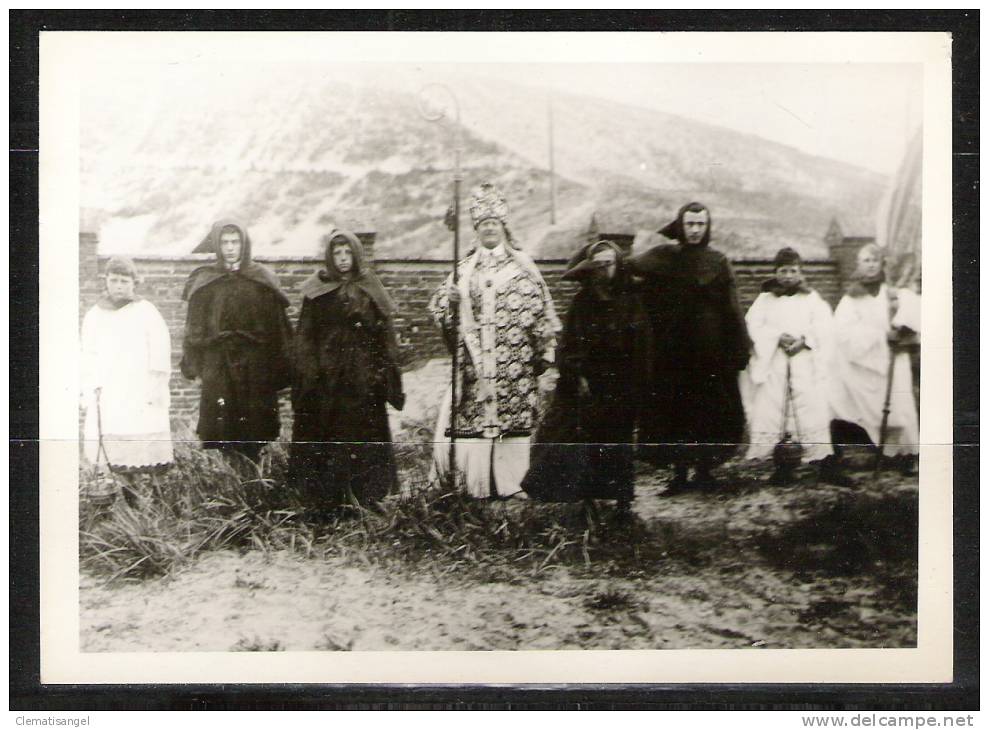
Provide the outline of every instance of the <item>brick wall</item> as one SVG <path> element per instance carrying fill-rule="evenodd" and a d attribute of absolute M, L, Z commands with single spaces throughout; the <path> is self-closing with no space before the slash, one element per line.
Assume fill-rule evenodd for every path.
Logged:
<path fill-rule="evenodd" d="M 450 272 L 450 263 L 442 261 L 382 260 L 374 263 L 377 273 L 397 303 L 396 325 L 402 351 L 403 364 L 411 366 L 446 352 L 443 342 L 426 309 L 429 298 Z M 185 281 L 193 269 L 212 260 L 212 255 L 187 255 L 178 257 L 138 256 L 134 260 L 142 280 L 137 291 L 157 307 L 168 324 L 172 340 L 173 373 L 171 383 L 173 417 L 184 417 L 195 413 L 198 405 L 198 383 L 187 382 L 178 371 L 186 309 L 181 295 Z M 98 238 L 93 233 L 81 233 L 80 241 L 80 318 L 102 294 L 101 274 L 108 257 L 97 255 Z M 266 264 L 275 271 L 292 304 L 289 314 L 293 324 L 297 319 L 299 299 L 298 291 L 303 281 L 323 264 L 320 259 L 303 257 L 258 257 L 258 261 Z M 772 274 L 773 268 L 771 261 L 749 261 L 734 262 L 741 303 L 746 309 L 758 295 L 762 282 Z M 841 284 L 836 264 L 831 261 L 805 262 L 804 269 L 809 281 L 833 307 L 840 296 Z M 537 261 L 550 288 L 560 316 L 564 317 L 576 287 L 560 280 L 566 262 L 562 260 Z M 282 412 L 289 413 L 287 402 Z"/>

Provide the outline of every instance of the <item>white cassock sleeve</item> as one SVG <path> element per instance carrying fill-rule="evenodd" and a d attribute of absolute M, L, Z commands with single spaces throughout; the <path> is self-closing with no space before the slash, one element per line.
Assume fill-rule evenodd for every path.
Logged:
<path fill-rule="evenodd" d="M 144 328 L 147 345 L 148 395 L 148 403 L 154 408 L 163 409 L 167 412 L 170 406 L 169 380 L 171 372 L 171 348 L 170 335 L 167 325 L 158 310 L 150 302 L 145 302 L 144 318 L 145 324 Z"/>
<path fill-rule="evenodd" d="M 897 311 L 893 318 L 891 323 L 893 327 L 907 327 L 920 335 L 921 329 L 921 303 L 920 296 L 909 289 L 897 289 L 898 306 Z"/>
<path fill-rule="evenodd" d="M 815 378 L 822 386 L 826 384 L 831 375 L 831 367 L 834 355 L 834 316 L 829 305 L 814 291 L 810 296 L 810 315 L 811 319 L 810 330 L 807 340 L 814 362 Z"/>
<path fill-rule="evenodd" d="M 875 307 L 857 306 L 853 298 L 846 295 L 839 303 L 834 316 L 835 347 L 840 351 L 843 358 L 859 366 L 883 375 L 888 371 L 888 351 L 885 346 L 887 329 L 885 318 L 867 315 L 875 313 Z"/>
<path fill-rule="evenodd" d="M 768 304 L 772 295 L 763 291 L 757 298 L 748 311 L 745 317 L 747 329 L 753 342 L 753 353 L 748 364 L 748 374 L 754 384 L 761 384 L 767 379 L 773 356 L 778 348 L 780 337 L 783 333 L 779 326 L 770 321 Z"/>
<path fill-rule="evenodd" d="M 148 362 L 148 368 L 151 372 L 171 374 L 171 353 L 170 334 L 166 323 L 156 308 L 148 303 L 147 314 Z"/>

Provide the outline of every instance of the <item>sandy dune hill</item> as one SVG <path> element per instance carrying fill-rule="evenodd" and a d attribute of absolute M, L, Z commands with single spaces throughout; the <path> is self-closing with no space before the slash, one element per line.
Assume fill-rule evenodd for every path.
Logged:
<path fill-rule="evenodd" d="M 258 254 L 312 254 L 326 228 L 356 209 L 378 233 L 378 256 L 444 257 L 450 240 L 442 218 L 452 196 L 453 128 L 424 120 L 414 91 L 427 79 L 401 73 L 371 74 L 349 69 L 306 75 L 269 68 L 248 79 L 232 79 L 219 70 L 187 79 L 180 70 L 152 86 L 137 72 L 104 89 L 88 89 L 82 101 L 81 207 L 100 232 L 104 251 L 186 254 L 200 241 L 210 221 L 232 213 L 251 224 Z M 716 211 L 716 238 L 734 256 L 770 256 L 781 244 L 793 245 L 811 257 L 824 255 L 822 239 L 833 214 L 873 216 L 884 180 L 878 175 L 755 137 L 651 110 L 614 104 L 575 94 L 554 95 L 558 189 L 557 225 L 550 226 L 546 94 L 530 87 L 461 75 L 443 76 L 460 97 L 465 190 L 486 178 L 498 182 L 513 203 L 512 223 L 519 240 L 536 256 L 562 256 L 552 231 L 582 229 L 596 210 L 617 211 L 650 226 L 689 199 L 702 199 Z"/>

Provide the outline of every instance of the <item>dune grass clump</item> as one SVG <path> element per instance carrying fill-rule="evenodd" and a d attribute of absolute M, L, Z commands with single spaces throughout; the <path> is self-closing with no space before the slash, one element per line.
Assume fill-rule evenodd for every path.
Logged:
<path fill-rule="evenodd" d="M 461 575 L 470 579 L 515 582 L 565 565 L 580 569 L 603 564 L 645 564 L 651 571 L 663 562 L 657 546 L 652 546 L 641 521 L 617 514 L 612 508 L 590 509 L 582 504 L 558 504 L 536 503 L 521 499 L 487 500 L 471 498 L 462 491 L 449 491 L 441 487 L 422 485 L 400 496 L 391 497 L 373 509 L 360 509 L 340 519 L 325 539 L 325 547 L 336 554 L 428 571 L 438 575 Z"/>
<path fill-rule="evenodd" d="M 293 490 L 285 486 L 286 452 L 282 444 L 271 444 L 263 451 L 259 464 L 231 462 L 218 453 L 179 445 L 174 466 L 168 473 L 147 479 L 133 505 L 121 498 L 107 510 L 82 500 L 80 512 L 80 558 L 86 572 L 113 580 L 138 580 L 165 575 L 207 551 L 226 549 L 293 552 L 304 557 L 336 556 L 366 564 L 373 562 L 403 569 L 426 570 L 439 575 L 463 574 L 471 579 L 517 581 L 521 574 L 539 574 L 563 564 L 590 567 L 593 562 L 636 557 L 643 527 L 635 521 L 619 523 L 608 511 L 589 513 L 582 504 L 536 504 L 521 500 L 479 500 L 429 484 L 423 473 L 403 469 L 403 479 L 416 485 L 373 506 L 345 505 L 333 513 L 313 513 Z"/>
<path fill-rule="evenodd" d="M 303 508 L 296 495 L 285 487 L 286 452 L 279 443 L 267 446 L 257 465 L 245 460 L 228 460 L 217 452 L 188 447 L 187 443 L 177 443 L 174 466 L 164 474 L 135 479 L 133 500 L 118 499 L 109 509 L 82 499 L 80 503 L 80 558 L 83 569 L 110 579 L 140 579 L 164 575 L 206 550 L 243 549 L 312 551 L 313 532 L 302 518 Z M 94 475 L 91 471 L 81 476 L 83 492 Z M 130 488 L 121 481 L 122 490 Z"/>
<path fill-rule="evenodd" d="M 256 635 L 250 638 L 242 637 L 230 648 L 230 651 L 237 652 L 270 652 L 283 651 L 287 650 L 280 640 L 276 639 L 263 639 Z"/>
<path fill-rule="evenodd" d="M 303 498 L 286 486 L 287 454 L 284 443 L 268 444 L 258 464 L 228 460 L 219 454 L 179 443 L 173 469 L 144 483 L 143 493 L 133 506 L 122 499 L 105 512 L 83 500 L 80 512 L 80 554 L 83 570 L 108 580 L 137 580 L 165 575 L 207 551 L 228 550 L 286 551 L 307 558 L 334 558 L 396 570 L 473 581 L 518 583 L 563 567 L 573 571 L 592 570 L 599 576 L 642 577 L 679 566 L 704 567 L 717 559 L 725 539 L 697 527 L 685 528 L 666 519 L 645 523 L 633 515 L 619 513 L 610 504 L 546 504 L 521 499 L 483 500 L 431 482 L 413 448 L 399 455 L 402 492 L 373 505 L 348 504 L 328 513 L 311 511 Z M 849 500 L 841 495 L 817 495 L 793 524 L 759 530 L 751 544 L 769 564 L 800 572 L 850 574 L 908 569 L 916 557 L 916 497 L 884 489 Z M 602 608 L 619 598 L 602 597 Z"/>
<path fill-rule="evenodd" d="M 616 589 L 605 589 L 595 593 L 584 601 L 584 606 L 591 611 L 602 612 L 627 611 L 639 608 L 640 602 L 629 592 Z"/>

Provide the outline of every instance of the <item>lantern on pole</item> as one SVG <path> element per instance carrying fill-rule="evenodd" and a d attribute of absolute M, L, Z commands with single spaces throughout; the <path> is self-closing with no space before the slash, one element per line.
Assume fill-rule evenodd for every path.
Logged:
<path fill-rule="evenodd" d="M 453 203 L 445 218 L 445 223 L 453 231 L 452 272 L 452 280 L 455 288 L 459 283 L 458 267 L 459 259 L 460 202 L 462 175 L 461 168 L 461 153 L 462 145 L 459 103 L 453 91 L 445 84 L 434 83 L 424 86 L 419 92 L 419 110 L 421 115 L 430 122 L 452 121 L 446 106 L 452 107 L 454 164 L 453 187 Z M 448 470 L 450 492 L 457 488 L 456 465 L 456 415 L 457 405 L 459 337 L 459 308 L 454 307 L 452 313 L 451 386 L 450 425 L 450 440 Z"/>

